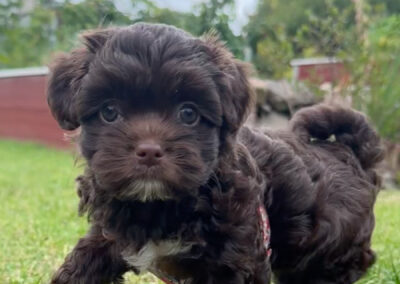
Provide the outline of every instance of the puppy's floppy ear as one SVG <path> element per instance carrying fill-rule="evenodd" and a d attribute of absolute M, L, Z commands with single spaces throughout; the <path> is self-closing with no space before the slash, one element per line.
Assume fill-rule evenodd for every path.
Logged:
<path fill-rule="evenodd" d="M 68 130 L 75 129 L 80 126 L 78 114 L 76 113 L 75 98 L 80 89 L 81 83 L 83 78 L 88 72 L 90 62 L 92 61 L 96 52 L 100 50 L 107 40 L 114 29 L 104 29 L 88 32 L 82 35 L 82 39 L 85 47 L 73 50 L 71 53 L 58 55 L 49 67 L 50 68 L 47 90 L 47 100 L 53 115 L 63 129 Z"/>
<path fill-rule="evenodd" d="M 254 101 L 254 92 L 248 80 L 248 76 L 251 70 L 251 66 L 239 60 L 235 59 L 232 54 L 219 39 L 214 32 L 212 32 L 203 36 L 202 39 L 206 45 L 208 54 L 217 66 L 219 71 L 215 79 L 217 83 L 219 90 L 223 113 L 224 119 L 224 123 L 229 133 L 234 133 L 238 130 L 245 120 Z"/>

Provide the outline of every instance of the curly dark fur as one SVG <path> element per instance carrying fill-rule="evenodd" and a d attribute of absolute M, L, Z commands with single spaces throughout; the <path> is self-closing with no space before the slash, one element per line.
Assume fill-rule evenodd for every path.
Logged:
<path fill-rule="evenodd" d="M 383 158 L 378 137 L 360 113 L 339 107 L 319 106 L 303 110 L 296 114 L 288 131 L 260 133 L 241 126 L 252 103 L 252 92 L 248 82 L 246 65 L 236 60 L 214 36 L 195 38 L 180 30 L 164 25 L 136 24 L 129 27 L 94 31 L 83 35 L 85 47 L 59 57 L 51 68 L 48 90 L 48 101 L 53 114 L 62 128 L 70 130 L 82 126 L 78 144 L 87 163 L 86 173 L 78 178 L 79 212 L 88 213 L 91 229 L 78 243 L 53 278 L 52 283 L 121 283 L 124 272 L 132 270 L 138 273 L 148 270 L 156 274 L 171 276 L 183 283 L 269 283 L 271 264 L 279 283 L 351 283 L 358 279 L 374 261 L 374 255 L 370 248 L 370 239 L 374 224 L 372 209 L 377 192 L 378 179 L 373 166 Z M 135 155 L 140 143 L 149 139 L 160 145 L 164 155 L 160 163 L 151 167 L 142 166 Z M 264 203 L 270 217 L 272 233 L 271 246 L 273 250 L 271 259 L 267 258 L 260 227 L 258 209 Z M 177 111 L 181 105 L 190 102 L 202 117 L 194 126 L 183 125 L 177 118 Z M 121 118 L 112 123 L 103 122 L 99 114 L 103 106 L 111 103 L 117 108 Z M 149 264 L 143 255 L 148 252 L 155 257 Z M 333 135 L 336 141 L 328 140 Z M 179 246 L 168 246 L 173 242 Z"/>
<path fill-rule="evenodd" d="M 368 123 L 364 115 L 355 111 L 337 106 L 320 105 L 302 109 L 293 117 L 289 131 L 268 131 L 264 133 L 252 133 L 247 128 L 242 129 L 242 136 L 246 137 L 246 144 L 259 167 L 269 181 L 265 199 L 265 203 L 270 219 L 272 231 L 271 247 L 273 248 L 272 267 L 278 283 L 353 283 L 360 278 L 374 262 L 375 256 L 370 247 L 371 237 L 374 226 L 373 206 L 379 189 L 380 181 L 374 169 L 377 163 L 383 159 L 383 151 L 378 136 Z"/>

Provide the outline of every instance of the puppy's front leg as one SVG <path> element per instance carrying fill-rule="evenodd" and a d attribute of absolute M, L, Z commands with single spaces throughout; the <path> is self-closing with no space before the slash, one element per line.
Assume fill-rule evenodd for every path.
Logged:
<path fill-rule="evenodd" d="M 128 270 L 128 266 L 123 260 L 120 255 L 120 247 L 113 241 L 109 240 L 104 237 L 100 228 L 94 226 L 85 237 L 79 240 L 79 241 L 73 250 L 66 258 L 64 264 L 60 267 L 51 280 L 51 284 L 95 284 L 118 283 L 122 283 L 122 275 Z"/>

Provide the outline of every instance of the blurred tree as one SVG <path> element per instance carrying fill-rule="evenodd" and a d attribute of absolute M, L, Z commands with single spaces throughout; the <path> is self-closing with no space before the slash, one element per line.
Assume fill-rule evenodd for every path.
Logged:
<path fill-rule="evenodd" d="M 0 68 L 21 67 L 46 64 L 45 63 L 52 50 L 67 50 L 71 48 L 76 41 L 76 34 L 85 29 L 97 28 L 102 26 L 126 24 L 131 23 L 130 19 L 115 8 L 113 1 L 109 0 L 86 0 L 78 2 L 64 1 L 66 2 L 52 1 L 42 1 L 41 5 L 36 5 L 32 7 L 26 7 L 23 0 L 5 1 L 6 4 L 0 3 Z"/>
<path fill-rule="evenodd" d="M 324 1 L 302 0 L 295 1 L 285 0 L 260 0 L 258 6 L 257 11 L 254 15 L 250 17 L 248 25 L 245 28 L 248 42 L 254 54 L 253 61 L 260 75 L 276 78 L 287 77 L 290 73 L 289 61 L 295 57 L 299 57 L 303 55 L 303 51 L 314 53 L 325 53 L 326 49 L 333 46 L 329 41 L 339 42 L 341 38 L 335 39 L 340 36 L 339 32 L 335 34 L 334 29 L 329 27 L 332 23 L 336 24 L 335 20 L 340 11 L 349 5 L 347 0 L 337 0 L 333 1 L 330 13 L 334 11 L 336 15 L 327 18 L 327 3 Z M 325 19 L 324 26 L 319 26 L 320 20 Z M 314 47 L 314 43 L 319 43 L 321 47 Z M 328 30 L 330 32 L 323 37 Z M 322 38 L 324 42 L 319 42 Z"/>
<path fill-rule="evenodd" d="M 338 56 L 341 51 L 345 51 L 352 42 L 356 40 L 354 32 L 354 25 L 349 25 L 349 23 L 353 23 L 352 19 L 354 19 L 354 7 L 351 5 L 342 9 L 335 5 L 334 0 L 324 0 L 325 6 L 324 12 L 317 14 L 308 9 L 307 14 L 307 23 L 301 25 L 296 34 L 295 39 L 298 50 L 305 56 L 324 56 L 333 57 Z"/>
<path fill-rule="evenodd" d="M 0 68 L 11 67 L 18 67 L 30 65 L 38 65 L 46 54 L 49 52 L 49 35 L 51 32 L 52 14 L 41 7 L 36 7 L 31 11 L 25 10 L 24 1 L 6 1 L 5 4 L 1 3 L 0 10 Z"/>
<path fill-rule="evenodd" d="M 234 34 L 230 26 L 234 19 L 234 10 L 235 0 L 208 0 L 210 1 L 203 2 L 198 6 L 197 10 L 199 14 L 199 23 L 197 32 L 194 34 L 200 35 L 213 30 L 217 31 L 221 39 L 225 41 L 230 50 L 239 58 L 243 58 L 244 40 L 242 36 Z"/>
<path fill-rule="evenodd" d="M 302 0 L 296 1 L 284 0 L 280 1 L 274 0 L 260 0 L 257 11 L 250 19 L 248 24 L 245 28 L 247 35 L 248 42 L 254 54 L 253 61 L 258 70 L 261 75 L 276 78 L 288 77 L 291 73 L 289 63 L 293 57 L 312 56 L 332 56 L 342 49 L 343 38 L 347 36 L 347 31 L 353 20 L 349 3 L 347 0 L 330 0 L 322 1 Z"/>
<path fill-rule="evenodd" d="M 380 134 L 387 140 L 394 142 L 400 140 L 400 82 L 398 78 L 400 70 L 400 15 L 387 16 L 400 7 L 400 1 L 355 0 L 351 1 L 333 0 L 316 1 L 302 0 L 295 1 L 283 0 L 260 0 L 257 12 L 251 17 L 246 29 L 249 43 L 255 55 L 253 61 L 261 75 L 277 78 L 281 78 L 290 72 L 289 61 L 294 57 L 335 56 L 343 59 L 346 63 L 351 76 L 348 86 L 341 86 L 343 95 L 352 96 L 353 105 L 367 114 L 377 127 Z"/>
<path fill-rule="evenodd" d="M 354 23 L 354 18 L 352 15 L 352 5 L 351 1 L 345 0 L 331 0 L 324 1 L 302 0 L 295 1 L 285 0 L 260 0 L 258 6 L 257 11 L 250 19 L 248 24 L 245 28 L 249 45 L 253 51 L 254 57 L 253 61 L 261 75 L 272 77 L 280 77 L 285 74 L 290 74 L 290 69 L 289 62 L 293 57 L 312 56 L 330 56 L 337 53 L 342 47 L 342 39 L 347 36 L 347 31 Z"/>
<path fill-rule="evenodd" d="M 139 22 L 162 23 L 175 26 L 185 30 L 197 36 L 199 32 L 199 19 L 194 14 L 175 11 L 165 8 L 161 8 L 157 6 L 152 2 L 148 0 L 136 0 L 132 2 L 133 6 L 133 9 L 138 11 L 132 16 L 134 22 Z"/>
<path fill-rule="evenodd" d="M 323 15 L 326 11 L 326 4 L 324 1 L 304 0 L 298 0 L 294 1 L 290 0 L 259 0 L 255 15 L 250 17 L 249 22 L 246 29 L 251 47 L 255 48 L 257 42 L 264 37 L 265 32 L 271 32 L 278 26 L 283 27 L 285 33 L 290 37 L 292 37 L 296 35 L 299 28 L 303 25 L 309 23 L 309 13 L 319 15 Z M 341 10 L 352 5 L 350 0 L 334 0 L 333 2 L 334 6 Z"/>
<path fill-rule="evenodd" d="M 234 34 L 231 29 L 230 25 L 233 19 L 234 0 L 211 0 L 202 3 L 194 8 L 194 13 L 184 13 L 158 7 L 150 0 L 133 0 L 130 8 L 123 12 L 117 9 L 113 0 L 83 0 L 79 1 L 65 0 L 40 0 L 36 2 L 32 2 L 32 6 L 25 4 L 29 2 L 21 0 L 0 1 L 0 68 L 39 65 L 44 64 L 52 50 L 70 50 L 76 42 L 76 35 L 82 30 L 114 25 L 125 25 L 140 21 L 165 23 L 182 28 L 195 35 L 200 35 L 213 29 L 219 33 L 222 40 L 226 41 L 228 46 L 237 56 L 242 57 L 243 53 L 243 38 Z"/>
<path fill-rule="evenodd" d="M 251 16 L 245 29 L 247 41 L 254 55 L 253 61 L 260 75 L 271 77 L 280 77 L 284 74 L 289 74 L 289 66 L 290 56 L 297 57 L 324 56 L 339 56 L 354 46 L 355 42 L 359 39 L 356 35 L 356 17 L 354 5 L 354 1 L 344 0 L 326 0 L 322 1 L 306 0 L 259 0 L 255 14 Z M 372 23 L 386 17 L 387 14 L 395 14 L 400 12 L 400 0 L 364 0 L 364 9 L 368 17 L 368 22 Z"/>
<path fill-rule="evenodd" d="M 243 58 L 244 41 L 242 36 L 234 34 L 230 26 L 234 19 L 233 15 L 235 0 L 211 0 L 203 2 L 194 7 L 193 13 L 186 13 L 174 11 L 156 6 L 151 0 L 135 0 L 131 2 L 138 12 L 134 17 L 134 21 L 155 22 L 169 24 L 183 29 L 194 35 L 199 36 L 212 30 L 216 31 L 219 35 L 221 40 L 225 41 L 229 49 L 237 56 Z"/>
<path fill-rule="evenodd" d="M 400 1 L 398 0 L 368 0 L 368 2 L 373 10 L 373 11 L 378 12 L 383 12 L 386 14 L 391 15 L 395 15 L 400 13 Z"/>
<path fill-rule="evenodd" d="M 256 52 L 253 59 L 253 63 L 255 64 L 256 68 L 261 75 L 267 76 L 272 78 L 279 79 L 289 77 L 291 73 L 291 69 L 289 63 L 293 59 L 294 55 L 292 42 L 288 39 L 286 34 L 282 26 L 279 26 L 262 40 L 258 41 L 256 47 Z"/>
<path fill-rule="evenodd" d="M 348 61 L 352 76 L 347 94 L 352 95 L 354 106 L 367 114 L 375 124 L 379 132 L 385 139 L 393 142 L 400 141 L 400 81 L 398 80 L 400 69 L 400 29 L 400 16 L 392 16 L 390 17 L 381 19 L 370 26 L 367 32 L 368 39 L 368 44 L 365 44 L 356 46 L 349 52 L 348 56 L 351 60 Z"/>
<path fill-rule="evenodd" d="M 124 25 L 132 23 L 129 17 L 116 8 L 113 0 L 86 0 L 79 2 L 73 2 L 68 0 L 60 3 L 51 3 L 49 8 L 55 13 L 55 27 L 56 45 L 53 49 L 62 50 L 70 49 L 76 40 L 76 36 L 81 30 L 91 29 L 113 25 Z"/>

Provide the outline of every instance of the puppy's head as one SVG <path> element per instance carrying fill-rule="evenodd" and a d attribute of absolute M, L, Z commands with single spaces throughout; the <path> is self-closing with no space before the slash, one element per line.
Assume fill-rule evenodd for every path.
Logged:
<path fill-rule="evenodd" d="M 136 24 L 125 28 L 113 28 L 91 32 L 83 35 L 84 47 L 58 57 L 51 67 L 48 89 L 48 102 L 54 116 L 62 128 L 71 130 L 81 126 L 80 145 L 82 153 L 95 177 L 97 184 L 115 197 L 143 200 L 166 199 L 194 193 L 199 186 L 206 183 L 216 166 L 218 158 L 235 135 L 245 118 L 251 99 L 251 92 L 247 79 L 245 65 L 234 59 L 229 51 L 214 37 L 195 38 L 181 30 L 166 25 Z"/>

